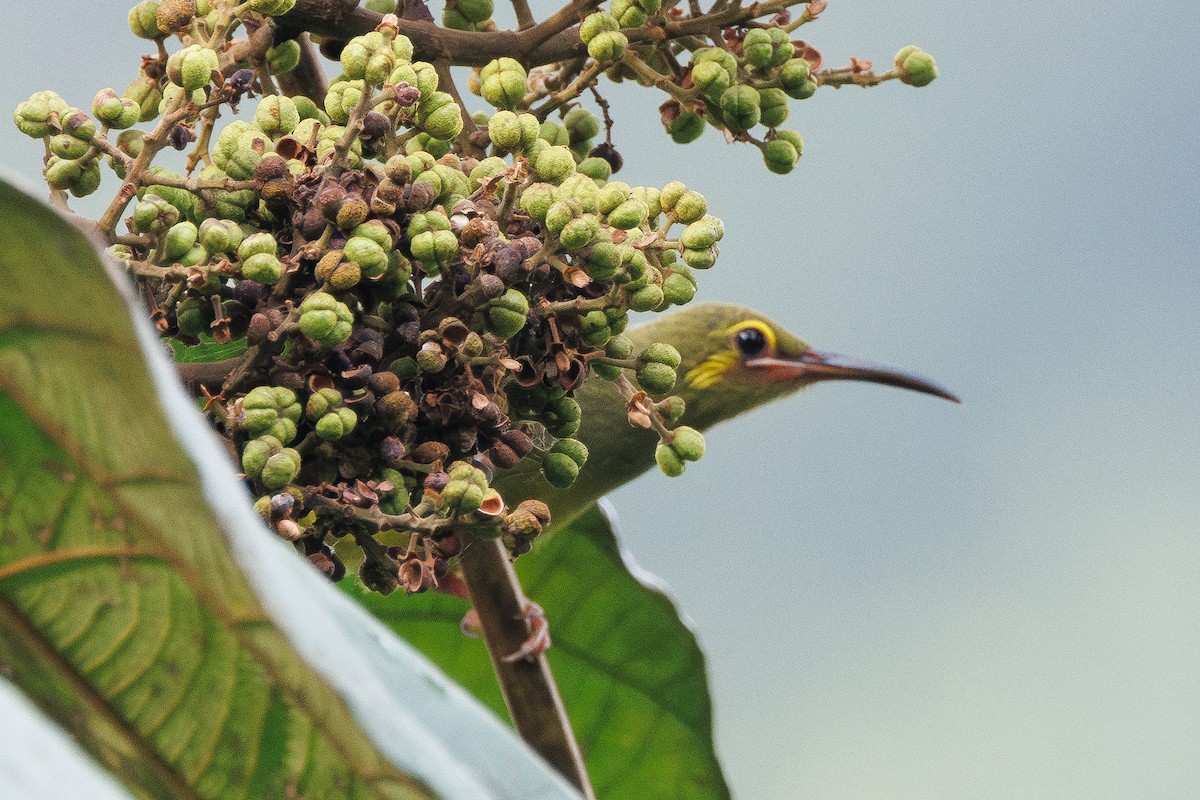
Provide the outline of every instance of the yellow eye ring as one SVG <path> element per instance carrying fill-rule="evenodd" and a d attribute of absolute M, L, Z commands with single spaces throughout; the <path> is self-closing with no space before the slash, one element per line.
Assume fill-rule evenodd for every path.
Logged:
<path fill-rule="evenodd" d="M 769 326 L 757 320 L 746 320 L 731 327 L 728 332 L 733 347 L 742 358 L 755 358 L 775 353 L 776 341 L 774 333 Z"/>

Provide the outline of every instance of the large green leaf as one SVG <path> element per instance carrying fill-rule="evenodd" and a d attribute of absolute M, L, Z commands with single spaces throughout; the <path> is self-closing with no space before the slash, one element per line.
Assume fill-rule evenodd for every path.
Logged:
<path fill-rule="evenodd" d="M 84 749 L 140 797 L 549 798 L 578 797 L 497 720 L 336 589 L 260 523 L 226 457 L 186 396 L 145 319 L 132 324 L 129 311 L 90 243 L 59 216 L 0 179 L 0 479 L 0 673 L 77 739 Z M 62 785 L 59 796 L 90 796 L 85 787 Z M 4 744 L 20 754 L 22 742 Z"/>
<path fill-rule="evenodd" d="M 101 769 L 79 747 L 67 732 L 50 720 L 34 706 L 8 681 L 0 677 L 0 717 L 4 722 L 5 746 L 0 748 L 0 783 L 6 800 L 33 800 L 62 797 L 65 787 L 70 787 L 74 796 L 85 797 L 89 800 L 130 800 L 133 796 L 116 782 L 112 776 Z"/>
<path fill-rule="evenodd" d="M 628 563 L 619 548 L 609 519 L 598 506 L 593 508 L 515 562 L 526 593 L 544 608 L 554 644 L 546 654 L 581 746 L 597 797 L 603 800 L 717 800 L 730 797 L 712 744 L 711 711 L 703 657 L 695 638 L 655 579 Z M 452 677 L 501 714 L 504 707 L 483 643 L 462 636 L 458 627 L 468 602 L 435 593 L 406 597 L 396 593 L 385 597 L 356 588 L 351 589 L 373 613 L 431 658 Z"/>

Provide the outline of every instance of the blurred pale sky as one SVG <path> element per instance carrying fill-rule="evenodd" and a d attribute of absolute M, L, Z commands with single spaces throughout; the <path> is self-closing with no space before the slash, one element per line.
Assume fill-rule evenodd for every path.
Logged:
<path fill-rule="evenodd" d="M 917 798 L 1180 798 L 1200 796 L 1200 372 L 1192 361 L 1200 343 L 1199 91 L 1189 72 L 1200 30 L 1197 4 L 966 4 L 941 0 L 910 4 L 842 1 L 801 32 L 836 66 L 857 55 L 885 66 L 899 47 L 914 42 L 935 55 L 942 75 L 931 87 L 825 90 L 794 108 L 788 125 L 804 133 L 807 152 L 791 176 L 769 175 L 752 148 L 727 146 L 710 130 L 697 145 L 673 146 L 658 127 L 655 92 L 609 88 L 630 183 L 656 185 L 678 178 L 704 193 L 728 226 L 718 266 L 701 276 L 701 297 L 753 304 L 822 348 L 880 359 L 923 372 L 961 393 L 964 405 L 862 384 L 825 385 L 712 431 L 707 456 L 676 481 L 652 474 L 615 494 L 625 543 L 643 566 L 667 579 L 709 651 L 720 751 L 736 796 L 745 800 Z M 84 9 L 76 2 L 17 0 L 0 11 L 9 38 L 0 105 L 7 110 L 36 89 L 55 88 L 79 106 L 105 85 L 123 88 L 146 46 L 125 33 L 125 3 Z M 0 128 L 0 162 L 37 179 L 41 148 L 5 122 Z"/>

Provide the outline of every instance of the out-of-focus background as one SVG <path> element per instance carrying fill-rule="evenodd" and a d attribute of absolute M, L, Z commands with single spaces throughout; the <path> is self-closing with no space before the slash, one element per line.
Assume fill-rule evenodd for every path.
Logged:
<path fill-rule="evenodd" d="M 737 797 L 747 800 L 814 798 L 1179 798 L 1200 796 L 1200 338 L 1200 86 L 1192 77 L 1200 20 L 1197 4 L 965 4 L 943 0 L 911 4 L 842 0 L 800 32 L 836 67 L 858 55 L 885 69 L 900 46 L 916 43 L 936 56 L 942 76 L 928 88 L 825 89 L 794 108 L 788 126 L 804 133 L 807 153 L 790 176 L 769 175 L 752 147 L 726 146 L 711 129 L 698 144 L 674 147 L 658 127 L 655 92 L 608 88 L 630 184 L 659 185 L 676 178 L 703 192 L 728 226 L 718 266 L 701 276 L 701 298 L 736 300 L 761 309 L 820 347 L 894 363 L 925 373 L 961 393 L 965 405 L 863 384 L 825 385 L 712 431 L 707 456 L 678 480 L 651 474 L 614 495 L 625 543 L 644 567 L 666 578 L 709 652 L 719 750 Z M 8 40 L 0 106 L 7 110 L 36 89 L 53 88 L 85 108 L 97 88 L 127 84 L 146 45 L 127 34 L 124 4 L 16 0 L 0 10 Z M 41 146 L 0 123 L 0 162 L 36 180 Z"/>

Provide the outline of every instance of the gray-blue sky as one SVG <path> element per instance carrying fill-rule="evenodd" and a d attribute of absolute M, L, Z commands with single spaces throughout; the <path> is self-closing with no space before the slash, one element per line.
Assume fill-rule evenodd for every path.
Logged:
<path fill-rule="evenodd" d="M 667 578 L 710 652 L 719 749 L 740 798 L 1176 798 L 1200 794 L 1200 481 L 1196 323 L 1200 304 L 1198 91 L 1187 70 L 1200 34 L 1200 9 L 1182 1 L 1139 5 L 890 3 L 836 2 L 803 33 L 835 65 L 861 55 L 884 65 L 902 44 L 917 43 L 936 56 L 943 75 L 927 89 L 826 90 L 794 108 L 788 125 L 804 133 L 808 150 L 792 176 L 770 176 L 750 147 L 726 147 L 712 131 L 694 146 L 673 147 L 657 127 L 658 96 L 649 91 L 613 90 L 628 182 L 651 184 L 679 178 L 703 192 L 728 227 L 717 268 L 701 276 L 701 297 L 754 304 L 823 348 L 874 357 L 924 372 L 962 393 L 964 406 L 867 385 L 825 385 L 712 431 L 707 456 L 679 480 L 650 475 L 615 495 L 625 541 L 645 567 Z M 56 88 L 81 106 L 103 85 L 124 86 L 144 45 L 123 34 L 125 5 L 83 11 L 76 2 L 22 2 L 4 9 L 10 71 L 0 92 L 5 109 L 38 88 Z M 36 178 L 39 149 L 6 124 L 0 128 L 2 162 Z"/>

